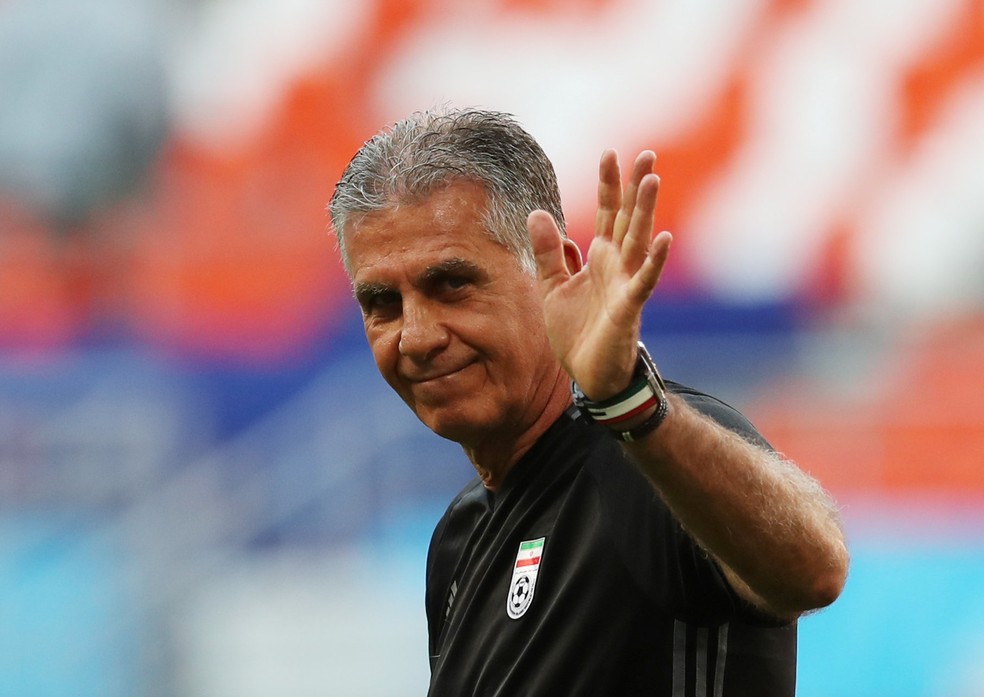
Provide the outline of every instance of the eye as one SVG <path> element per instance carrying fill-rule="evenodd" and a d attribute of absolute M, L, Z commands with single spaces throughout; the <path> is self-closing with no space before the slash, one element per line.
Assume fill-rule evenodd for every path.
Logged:
<path fill-rule="evenodd" d="M 394 291 L 384 291 L 377 294 L 373 299 L 371 305 L 378 307 L 390 307 L 400 303 L 401 299 L 400 294 Z"/>
<path fill-rule="evenodd" d="M 402 300 L 400 293 L 395 290 L 372 288 L 355 293 L 364 315 L 369 315 L 390 314 L 400 307 Z"/>
<path fill-rule="evenodd" d="M 445 285 L 452 290 L 457 290 L 464 287 L 470 283 L 470 279 L 463 276 L 452 275 L 445 278 Z"/>

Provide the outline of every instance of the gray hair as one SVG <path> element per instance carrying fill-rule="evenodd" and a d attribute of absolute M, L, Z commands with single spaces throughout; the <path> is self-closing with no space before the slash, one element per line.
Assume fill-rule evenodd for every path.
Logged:
<path fill-rule="evenodd" d="M 417 112 L 381 131 L 363 145 L 347 166 L 329 202 L 328 209 L 345 269 L 351 274 L 345 239 L 350 227 L 367 214 L 388 209 L 402 202 L 421 201 L 434 192 L 454 182 L 465 180 L 481 184 L 489 194 L 484 223 L 487 234 L 512 252 L 526 271 L 535 275 L 535 263 L 526 224 L 529 213 L 537 209 L 549 211 L 565 235 L 565 225 L 554 167 L 539 144 L 509 114 L 474 109 Z"/>

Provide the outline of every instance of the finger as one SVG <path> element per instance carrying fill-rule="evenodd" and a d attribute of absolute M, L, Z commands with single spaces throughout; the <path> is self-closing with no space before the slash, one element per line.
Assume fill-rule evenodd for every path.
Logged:
<path fill-rule="evenodd" d="M 652 173 L 656 157 L 655 153 L 649 150 L 644 150 L 637 156 L 633 166 L 629 181 L 626 186 L 622 196 L 621 206 L 614 226 L 613 241 L 620 245 L 628 231 L 636 205 L 638 190 L 645 176 Z"/>
<path fill-rule="evenodd" d="M 636 199 L 636 204 L 631 214 L 631 218 L 621 248 L 621 259 L 630 273 L 634 273 L 643 262 L 651 243 L 656 203 L 659 186 L 659 179 L 657 175 L 651 173 L 644 176 L 639 184 Z"/>
<path fill-rule="evenodd" d="M 608 148 L 602 155 L 599 167 L 599 182 L 597 196 L 598 204 L 595 233 L 596 237 L 604 237 L 611 238 L 616 217 L 621 205 L 622 194 L 618 158 L 616 151 Z"/>
<path fill-rule="evenodd" d="M 637 273 L 632 279 L 629 290 L 630 297 L 641 306 L 649 299 L 658 284 L 667 260 L 672 242 L 672 235 L 667 231 L 663 231 L 654 238 L 645 260 Z"/>
<path fill-rule="evenodd" d="M 541 210 L 535 210 L 528 216 L 527 223 L 537 269 L 537 275 L 541 289 L 544 295 L 556 286 L 566 281 L 571 275 L 564 261 L 562 235 L 554 219 L 548 212 Z"/>

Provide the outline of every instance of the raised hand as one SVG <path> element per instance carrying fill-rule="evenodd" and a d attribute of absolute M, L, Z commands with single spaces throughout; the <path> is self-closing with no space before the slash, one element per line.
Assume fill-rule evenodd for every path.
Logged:
<path fill-rule="evenodd" d="M 656 154 L 645 150 L 636 158 L 629 181 L 623 191 L 617 154 L 609 149 L 602 156 L 599 169 L 598 204 L 595 234 L 588 251 L 586 264 L 581 268 L 565 259 L 564 245 L 573 243 L 564 240 L 552 216 L 543 210 L 530 213 L 528 225 L 537 265 L 539 285 L 543 300 L 545 322 L 552 349 L 565 369 L 590 399 L 603 400 L 628 387 L 635 364 L 642 309 L 658 282 L 669 251 L 671 235 L 664 231 L 653 238 L 653 226 L 659 179 L 652 171 Z"/>

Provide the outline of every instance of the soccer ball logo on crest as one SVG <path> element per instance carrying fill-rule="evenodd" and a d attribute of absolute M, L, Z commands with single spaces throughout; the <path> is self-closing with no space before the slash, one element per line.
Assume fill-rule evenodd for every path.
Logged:
<path fill-rule="evenodd" d="M 530 576 L 525 574 L 514 577 L 510 590 L 507 609 L 509 617 L 517 619 L 525 613 L 529 606 L 533 596 L 533 581 Z"/>

